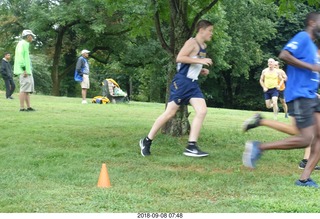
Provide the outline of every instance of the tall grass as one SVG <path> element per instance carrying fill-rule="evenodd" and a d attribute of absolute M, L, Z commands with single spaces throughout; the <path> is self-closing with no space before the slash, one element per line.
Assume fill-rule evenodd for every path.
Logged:
<path fill-rule="evenodd" d="M 153 156 L 141 157 L 138 143 L 139 139 L 147 134 L 154 121 L 164 110 L 164 104 L 132 102 L 128 104 L 111 104 L 103 105 L 93 104 L 81 105 L 81 99 L 35 95 L 31 96 L 32 106 L 38 111 L 34 112 L 19 112 L 19 102 L 16 94 L 13 101 L 0 98 L 0 170 L 0 212 L 73 212 L 77 213 L 112 212 L 205 212 L 209 213 L 262 212 L 320 212 L 320 200 L 319 191 L 311 188 L 302 188 L 294 186 L 294 181 L 299 178 L 301 171 L 297 167 L 304 150 L 278 151 L 267 151 L 258 164 L 258 168 L 253 171 L 243 167 L 241 159 L 245 141 L 251 139 L 258 139 L 262 141 L 272 141 L 286 137 L 286 135 L 266 128 L 261 127 L 244 134 L 241 130 L 242 122 L 255 112 L 246 111 L 209 108 L 199 139 L 199 146 L 210 154 L 207 158 L 195 158 L 185 157 L 182 153 L 187 143 L 187 136 L 177 138 L 160 134 L 155 138 L 151 151 Z M 106 162 L 112 187 L 107 189 L 96 188 L 102 162 Z M 315 172 L 312 177 L 315 181 L 320 182 L 319 172 Z M 272 118 L 272 112 L 262 114 L 268 118 Z M 280 120 L 289 123 L 281 113 Z M 191 121 L 194 113 L 191 107 Z"/>

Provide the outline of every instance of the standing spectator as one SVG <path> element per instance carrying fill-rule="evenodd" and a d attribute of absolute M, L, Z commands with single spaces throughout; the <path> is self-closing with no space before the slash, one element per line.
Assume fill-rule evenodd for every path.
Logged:
<path fill-rule="evenodd" d="M 4 54 L 4 58 L 2 59 L 1 68 L 0 70 L 5 83 L 6 89 L 6 98 L 9 99 L 13 99 L 12 95 L 15 90 L 15 84 L 13 80 L 12 69 L 10 62 L 11 56 L 11 54 L 7 52 Z"/>
<path fill-rule="evenodd" d="M 34 81 L 32 73 L 32 66 L 30 57 L 29 52 L 29 47 L 35 36 L 31 30 L 23 30 L 22 34 L 22 38 L 18 43 L 15 50 L 14 74 L 19 76 L 20 90 L 19 98 L 20 100 L 20 111 L 36 111 L 31 107 L 30 102 L 30 94 L 34 92 Z M 27 107 L 26 110 L 24 103 L 26 103 Z"/>
<path fill-rule="evenodd" d="M 90 87 L 89 74 L 89 64 L 87 59 L 88 59 L 90 51 L 86 50 L 82 50 L 81 52 L 81 56 L 78 59 L 76 66 L 76 70 L 80 76 L 81 75 L 83 78 L 83 79 L 81 83 L 82 93 L 82 104 L 87 104 L 86 95 L 87 97 L 87 91 Z"/>

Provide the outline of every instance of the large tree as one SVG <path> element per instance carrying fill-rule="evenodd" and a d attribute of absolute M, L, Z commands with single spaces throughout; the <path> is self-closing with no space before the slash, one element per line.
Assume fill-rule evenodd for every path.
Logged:
<path fill-rule="evenodd" d="M 110 5 L 104 0 L 88 1 L 84 0 L 7 0 L 0 5 L 2 11 L 0 19 L 0 24 L 4 24 L 1 28 L 9 36 L 18 36 L 22 29 L 31 29 L 37 34 L 36 45 L 37 49 L 45 53 L 52 66 L 48 69 L 51 73 L 52 87 L 52 95 L 60 96 L 60 84 L 67 74 L 72 74 L 75 64 L 77 52 L 85 48 L 92 50 L 91 57 L 100 62 L 107 63 L 112 46 L 110 38 L 115 36 L 120 37 L 131 30 L 130 23 L 124 23 L 123 16 L 120 9 L 116 11 L 109 10 Z M 12 47 L 14 41 L 14 37 L 9 38 Z M 65 60 L 73 60 L 75 61 L 66 63 Z M 66 55 L 74 57 L 66 59 Z M 118 45 L 122 45 L 119 40 Z"/>
<path fill-rule="evenodd" d="M 90 61 L 93 71 L 92 78 L 98 81 L 111 74 L 125 74 L 123 81 L 127 80 L 134 84 L 133 94 L 136 100 L 165 102 L 164 94 L 168 94 L 168 87 L 175 72 L 175 57 L 185 41 L 194 34 L 194 27 L 198 20 L 204 18 L 215 22 L 213 41 L 208 44 L 208 56 L 214 60 L 214 65 L 210 69 L 210 74 L 205 80 L 201 76 L 199 81 L 209 106 L 237 108 L 244 106 L 250 99 L 251 103 L 246 105 L 247 109 L 258 104 L 256 100 L 252 98 L 260 89 L 256 82 L 256 78 L 265 64 L 261 62 L 271 55 L 275 57 L 288 37 L 293 35 L 296 29 L 292 24 L 298 24 L 303 21 L 296 11 L 292 13 L 290 5 L 301 14 L 301 2 L 317 5 L 319 1 L 281 0 L 277 1 L 265 0 L 245 0 L 237 1 L 227 0 L 219 1 L 207 0 L 203 1 L 179 0 L 141 0 L 138 5 L 136 1 L 128 0 L 1 0 L 0 4 L 0 51 L 6 51 L 13 52 L 16 44 L 16 36 L 20 35 L 23 29 L 32 29 L 37 35 L 36 43 L 32 43 L 32 53 L 35 70 L 35 76 L 41 75 L 46 76 L 36 80 L 44 88 L 53 87 L 51 94 L 58 95 L 62 92 L 65 96 L 67 88 L 76 88 L 73 78 L 74 64 L 81 49 L 89 49 L 94 60 Z M 187 134 L 189 127 L 188 116 L 188 108 L 184 107 L 173 121 L 167 124 L 165 131 L 174 135 Z M 283 14 L 288 15 L 283 18 L 276 17 Z M 279 13 L 275 10 L 280 5 Z M 312 9 L 307 9 L 304 13 Z"/>
<path fill-rule="evenodd" d="M 41 23 L 37 22 L 33 25 L 44 35 L 49 35 L 46 41 L 46 44 L 52 58 L 52 62 L 51 77 L 53 86 L 52 91 L 52 95 L 60 95 L 60 84 L 67 74 L 71 74 L 74 70 L 75 62 L 65 63 L 60 64 L 65 58 L 65 54 L 72 54 L 76 55 L 82 49 L 86 48 L 91 51 L 90 56 L 99 62 L 107 63 L 111 51 L 110 37 L 117 36 L 121 36 L 131 29 L 126 25 L 122 25 L 121 15 L 108 13 L 108 6 L 105 1 L 101 0 L 92 1 L 80 0 L 62 0 L 58 1 L 45 1 L 41 4 L 33 4 L 34 16 L 41 20 L 46 21 Z M 76 56 L 72 58 L 76 61 Z"/>

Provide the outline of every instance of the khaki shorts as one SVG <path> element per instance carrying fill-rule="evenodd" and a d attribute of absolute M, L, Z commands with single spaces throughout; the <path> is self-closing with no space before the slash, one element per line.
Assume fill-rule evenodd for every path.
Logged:
<path fill-rule="evenodd" d="M 87 74 L 83 74 L 83 81 L 81 83 L 81 88 L 84 89 L 89 89 L 90 88 L 90 84 L 89 77 Z"/>
<path fill-rule="evenodd" d="M 28 73 L 27 77 L 24 77 L 22 73 L 19 78 L 20 86 L 20 92 L 29 93 L 33 93 L 34 91 L 34 82 L 33 75 L 29 75 Z"/>

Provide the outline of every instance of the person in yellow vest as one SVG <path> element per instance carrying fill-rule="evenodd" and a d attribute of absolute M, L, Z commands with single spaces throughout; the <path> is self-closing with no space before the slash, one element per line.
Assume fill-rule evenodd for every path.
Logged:
<path fill-rule="evenodd" d="M 279 94 L 278 98 L 280 102 L 281 103 L 285 114 L 285 118 L 288 118 L 288 108 L 286 103 L 284 94 L 285 86 L 285 81 L 287 80 L 287 76 L 285 72 L 279 67 L 279 62 L 277 61 L 275 61 L 275 65 L 274 68 L 278 69 L 278 72 L 280 76 L 281 78 L 282 76 L 283 82 L 284 83 L 280 84 L 281 83 L 280 79 L 278 80 L 279 84 Z"/>
<path fill-rule="evenodd" d="M 260 84 L 263 89 L 264 93 L 266 107 L 269 109 L 273 107 L 274 119 L 277 120 L 278 108 L 278 103 L 277 105 L 278 99 L 280 86 L 283 82 L 283 78 L 279 76 L 278 70 L 274 68 L 275 62 L 275 60 L 269 57 L 268 62 L 268 68 L 264 69 L 262 72 L 260 79 Z M 279 82 L 280 79 L 280 84 Z"/>

